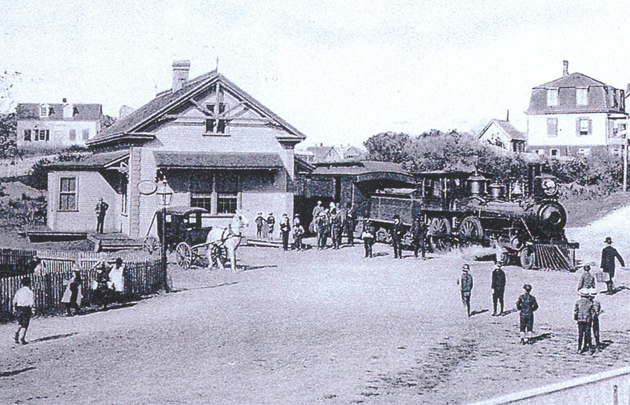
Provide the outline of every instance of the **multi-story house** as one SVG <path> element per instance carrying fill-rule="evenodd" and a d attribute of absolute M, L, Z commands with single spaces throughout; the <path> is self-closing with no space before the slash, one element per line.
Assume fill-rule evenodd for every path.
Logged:
<path fill-rule="evenodd" d="M 478 139 L 483 144 L 514 153 L 520 153 L 525 151 L 526 139 L 526 135 L 518 130 L 507 120 L 492 119 L 479 134 Z"/>
<path fill-rule="evenodd" d="M 62 104 L 36 103 L 21 103 L 17 105 L 17 147 L 29 146 L 46 148 L 79 145 L 85 146 L 87 141 L 95 136 L 101 129 L 101 121 L 103 117 L 101 104 L 71 104 L 64 98 Z"/>
<path fill-rule="evenodd" d="M 587 155 L 596 149 L 606 149 L 615 154 L 621 154 L 623 141 L 620 134 L 625 128 L 628 115 L 625 111 L 625 92 L 578 72 L 569 74 L 568 69 L 568 61 L 564 61 L 563 76 L 550 82 L 534 87 L 532 91 L 529 108 L 526 112 L 528 119 L 528 151 L 549 156 L 564 156 Z"/>

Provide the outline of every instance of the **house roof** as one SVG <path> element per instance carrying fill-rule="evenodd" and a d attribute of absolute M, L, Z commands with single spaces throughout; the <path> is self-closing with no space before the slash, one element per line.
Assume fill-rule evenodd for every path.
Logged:
<path fill-rule="evenodd" d="M 210 86 L 218 82 L 242 98 L 251 109 L 257 110 L 271 118 L 290 133 L 289 137 L 293 137 L 300 142 L 307 137 L 281 118 L 215 70 L 182 83 L 182 88 L 174 93 L 170 90 L 162 91 L 151 101 L 119 120 L 113 125 L 105 129 L 95 137 L 87 142 L 88 146 L 106 143 L 116 140 L 125 138 L 130 134 L 165 114 L 170 110 L 189 100 L 199 93 L 204 91 Z"/>
<path fill-rule="evenodd" d="M 584 74 L 577 72 L 575 72 L 568 75 L 543 84 L 535 87 L 535 88 L 539 88 L 550 89 L 564 87 L 612 87 L 602 82 L 592 78 Z"/>
<path fill-rule="evenodd" d="M 17 105 L 16 114 L 18 120 L 32 119 L 55 120 L 68 120 L 81 121 L 100 120 L 102 113 L 102 104 L 71 104 L 74 110 L 72 118 L 64 118 L 63 111 L 65 104 L 38 103 L 21 103 Z M 40 118 L 40 114 L 39 107 L 47 104 L 50 108 L 48 117 Z"/>
<path fill-rule="evenodd" d="M 492 119 L 484 128 L 480 133 L 478 139 L 481 138 L 492 125 L 493 124 L 497 125 L 505 134 L 507 136 L 512 140 L 519 140 L 526 141 L 527 139 L 525 133 L 519 131 L 508 121 L 496 119 Z"/>
<path fill-rule="evenodd" d="M 157 166 L 161 168 L 202 169 L 272 169 L 285 167 L 279 155 L 271 153 L 224 153 L 202 152 L 166 152 L 157 151 L 153 152 Z"/>
<path fill-rule="evenodd" d="M 56 162 L 50 164 L 46 166 L 49 170 L 95 170 L 104 169 L 111 164 L 116 162 L 129 156 L 129 150 L 125 150 L 123 151 L 110 152 L 104 153 L 94 154 L 78 161 Z"/>
<path fill-rule="evenodd" d="M 323 162 L 326 156 L 332 151 L 337 155 L 340 160 L 341 156 L 337 152 L 333 146 L 312 146 L 305 149 L 313 154 L 315 162 Z"/>
<path fill-rule="evenodd" d="M 311 173 L 315 175 L 356 175 L 379 172 L 391 172 L 405 174 L 409 174 L 398 164 L 389 162 L 371 161 L 345 161 L 341 162 L 321 163 L 315 163 L 316 169 Z"/>

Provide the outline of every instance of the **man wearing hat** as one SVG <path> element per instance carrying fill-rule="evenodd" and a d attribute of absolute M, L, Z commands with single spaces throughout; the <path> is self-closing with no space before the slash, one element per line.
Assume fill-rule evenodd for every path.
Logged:
<path fill-rule="evenodd" d="M 606 282 L 607 286 L 607 293 L 610 294 L 614 293 L 613 279 L 615 272 L 615 259 L 616 257 L 622 267 L 626 266 L 623 259 L 616 249 L 611 246 L 613 242 L 611 237 L 606 237 L 605 242 L 606 246 L 602 251 L 601 262 L 600 266 L 603 272 L 607 273 L 609 276 Z"/>
<path fill-rule="evenodd" d="M 592 303 L 592 326 L 593 336 L 595 340 L 596 346 L 595 344 L 595 349 L 599 349 L 600 345 L 600 341 L 599 316 L 601 312 L 601 305 L 599 301 L 595 300 L 595 296 L 598 294 L 595 288 L 589 290 L 589 298 Z"/>
<path fill-rule="evenodd" d="M 502 315 L 504 307 L 504 291 L 506 282 L 506 278 L 505 273 L 502 269 L 502 265 L 501 262 L 497 262 L 496 266 L 492 274 L 492 281 L 491 288 L 493 291 L 493 312 L 492 316 Z M 497 313 L 497 304 L 500 303 L 500 311 L 501 312 Z"/>
<path fill-rule="evenodd" d="M 516 308 L 520 311 L 520 342 L 523 344 L 528 344 L 533 330 L 534 317 L 534 313 L 538 308 L 537 302 L 534 296 L 530 294 L 532 289 L 531 284 L 525 284 L 523 287 L 525 293 L 520 296 L 516 304 Z"/>
<path fill-rule="evenodd" d="M 580 278 L 577 290 L 579 291 L 583 289 L 591 289 L 595 288 L 595 280 L 594 276 L 590 273 L 591 267 L 591 263 L 584 265 L 584 271 Z"/>
<path fill-rule="evenodd" d="M 461 277 L 458 281 L 458 285 L 460 285 L 461 291 L 462 303 L 466 308 L 468 317 L 472 316 L 471 315 L 470 308 L 470 301 L 471 293 L 473 286 L 473 277 L 469 273 L 470 268 L 468 264 L 464 264 L 462 267 L 462 273 Z"/>
<path fill-rule="evenodd" d="M 418 251 L 421 250 L 422 255 L 422 259 L 425 260 L 426 251 L 425 247 L 426 231 L 426 225 L 422 219 L 422 214 L 418 213 L 414 219 L 410 230 L 411 234 L 414 251 L 414 255 L 417 259 L 418 255 Z"/>
<path fill-rule="evenodd" d="M 592 309 L 593 305 L 589 297 L 589 289 L 583 289 L 579 291 L 580 298 L 576 303 L 574 309 L 574 320 L 577 321 L 578 327 L 578 346 L 577 353 L 583 353 L 592 349 L 590 331 L 592 319 Z"/>
<path fill-rule="evenodd" d="M 394 251 L 394 258 L 402 259 L 402 252 L 401 243 L 403 232 L 403 227 L 398 214 L 395 214 L 393 218 L 394 222 L 391 231 L 392 244 Z"/>

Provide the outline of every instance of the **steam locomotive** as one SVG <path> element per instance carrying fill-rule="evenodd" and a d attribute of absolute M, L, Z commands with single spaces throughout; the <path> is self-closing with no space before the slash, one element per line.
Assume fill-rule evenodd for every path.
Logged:
<path fill-rule="evenodd" d="M 389 230 L 393 221 L 393 216 L 397 213 L 408 231 L 414 217 L 420 215 L 427 225 L 427 240 L 434 251 L 447 250 L 460 246 L 478 245 L 496 248 L 498 260 L 505 264 L 515 262 L 526 268 L 535 268 L 575 270 L 575 251 L 580 244 L 567 241 L 564 230 L 567 218 L 566 210 L 558 200 L 558 185 L 553 177 L 543 174 L 539 163 L 528 166 L 527 176 L 523 181 L 506 184 L 491 183 L 490 179 L 478 172 L 454 171 L 435 171 L 418 173 L 416 188 L 392 188 L 376 190 L 367 201 L 366 217 L 374 223 L 377 229 L 377 241 L 390 242 Z M 403 246 L 410 246 L 412 242 L 411 235 L 407 231 L 403 238 Z"/>

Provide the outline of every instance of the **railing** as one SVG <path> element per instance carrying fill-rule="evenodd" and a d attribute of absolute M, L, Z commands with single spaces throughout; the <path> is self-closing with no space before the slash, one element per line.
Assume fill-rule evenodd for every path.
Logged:
<path fill-rule="evenodd" d="M 60 302 L 65 289 L 64 281 L 71 278 L 73 265 L 78 258 L 80 262 L 83 299 L 84 305 L 89 305 L 92 298 L 92 291 L 89 287 L 92 281 L 96 280 L 96 271 L 94 267 L 99 261 L 110 261 L 117 256 L 123 258 L 125 266 L 124 279 L 124 297 L 137 297 L 157 293 L 163 285 L 163 275 L 161 269 L 161 261 L 159 256 L 152 257 L 140 252 L 118 252 L 114 255 L 101 253 L 85 252 L 53 251 L 37 251 L 38 255 L 45 264 L 45 270 L 36 274 L 29 274 L 23 270 L 20 274 L 0 278 L 0 320 L 6 320 L 12 318 L 12 299 L 15 293 L 20 287 L 20 281 L 26 275 L 30 276 L 35 299 L 35 308 L 38 313 L 54 312 L 60 308 Z M 6 257 L 19 258 L 18 254 Z"/>
<path fill-rule="evenodd" d="M 611 404 L 615 405 L 624 404 L 630 404 L 630 366 L 593 375 L 586 376 L 542 387 L 515 393 L 475 403 L 474 405 L 527 404 L 561 404 L 600 405 Z"/>

